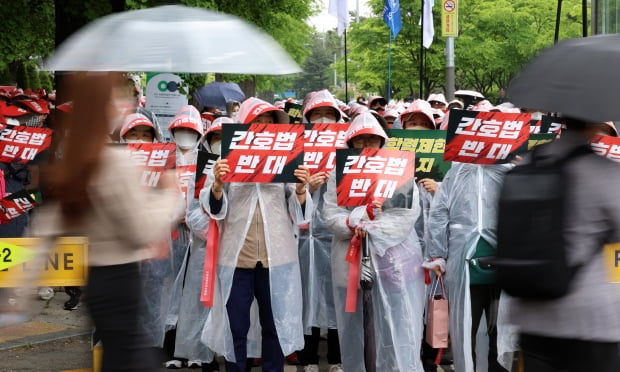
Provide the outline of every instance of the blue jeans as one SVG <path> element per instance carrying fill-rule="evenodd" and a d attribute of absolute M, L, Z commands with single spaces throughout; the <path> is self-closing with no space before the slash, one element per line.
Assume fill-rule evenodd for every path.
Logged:
<path fill-rule="evenodd" d="M 259 317 L 261 325 L 262 347 L 262 371 L 269 372 L 283 372 L 284 366 L 284 356 L 279 341 L 273 317 L 270 294 L 269 269 L 265 268 L 259 263 L 254 269 L 236 268 L 234 274 L 230 295 L 227 304 L 227 311 L 234 344 L 236 364 L 226 360 L 226 372 L 245 372 L 247 355 L 247 336 L 250 326 L 250 308 L 255 297 L 259 308 Z"/>

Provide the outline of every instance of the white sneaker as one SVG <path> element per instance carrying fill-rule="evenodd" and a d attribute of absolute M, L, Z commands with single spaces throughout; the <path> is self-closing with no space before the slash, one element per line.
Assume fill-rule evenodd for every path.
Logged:
<path fill-rule="evenodd" d="M 305 366 L 303 370 L 305 372 L 319 372 L 319 366 L 316 364 L 310 364 L 306 366 Z"/>
<path fill-rule="evenodd" d="M 203 363 L 199 360 L 189 360 L 187 363 L 187 367 L 190 368 L 201 368 L 202 364 Z"/>
<path fill-rule="evenodd" d="M 166 362 L 165 363 L 165 368 L 170 369 L 181 369 L 182 367 L 182 362 L 178 360 L 170 360 Z"/>
<path fill-rule="evenodd" d="M 344 372 L 342 368 L 342 364 L 335 364 L 330 366 L 329 372 Z"/>

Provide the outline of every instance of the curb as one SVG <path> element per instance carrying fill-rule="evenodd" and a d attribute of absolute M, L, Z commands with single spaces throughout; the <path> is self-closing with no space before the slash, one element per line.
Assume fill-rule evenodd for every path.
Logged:
<path fill-rule="evenodd" d="M 61 340 L 85 336 L 91 336 L 92 330 L 90 329 L 69 329 L 65 330 L 32 336 L 11 340 L 0 343 L 0 351 L 2 351 L 35 345 Z"/>

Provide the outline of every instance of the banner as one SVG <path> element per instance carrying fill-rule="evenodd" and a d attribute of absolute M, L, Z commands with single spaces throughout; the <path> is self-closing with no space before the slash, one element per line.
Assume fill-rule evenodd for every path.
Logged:
<path fill-rule="evenodd" d="M 555 135 L 551 133 L 546 133 L 544 134 L 539 133 L 535 134 L 530 134 L 530 136 L 528 142 L 528 151 L 532 150 L 535 147 L 542 144 L 551 142 L 555 139 Z"/>
<path fill-rule="evenodd" d="M 219 159 L 219 155 L 207 152 L 208 151 L 200 150 L 199 149 L 197 157 L 197 162 L 195 179 L 194 198 L 198 199 L 200 192 L 206 183 L 207 175 L 212 169 L 215 163 Z"/>
<path fill-rule="evenodd" d="M 338 35 L 341 36 L 349 25 L 349 21 L 348 0 L 330 0 L 329 2 L 328 13 L 336 17 L 337 19 L 337 25 Z"/>
<path fill-rule="evenodd" d="M 295 183 L 300 181 L 294 176 L 294 171 L 298 166 L 303 164 L 304 136 L 304 126 L 297 124 L 257 124 L 227 124 L 222 127 L 222 158 L 227 159 L 231 171 L 221 180 L 225 182 L 288 182 Z"/>
<path fill-rule="evenodd" d="M 458 37 L 458 0 L 440 0 L 442 4 L 441 19 L 442 37 Z"/>
<path fill-rule="evenodd" d="M 0 132 L 0 162 L 9 163 L 15 161 L 26 163 L 35 159 L 36 156 L 51 145 L 53 130 L 48 128 L 39 128 L 23 126 L 5 126 Z"/>
<path fill-rule="evenodd" d="M 557 135 L 558 139 L 563 128 L 565 128 L 565 124 L 562 118 L 547 115 L 543 115 L 541 119 L 540 133 L 552 133 Z"/>
<path fill-rule="evenodd" d="M 423 0 L 423 14 L 421 18 L 420 23 L 424 26 L 422 31 L 423 35 L 423 46 L 427 49 L 429 49 L 433 41 L 434 36 L 435 32 L 434 29 L 433 16 L 432 9 L 434 5 L 434 0 Z"/>
<path fill-rule="evenodd" d="M 192 164 L 188 165 L 176 166 L 176 174 L 180 189 L 182 195 L 184 200 L 187 200 L 188 196 L 188 192 L 190 183 L 195 183 L 197 164 Z"/>
<path fill-rule="evenodd" d="M 510 162 L 515 156 L 527 151 L 527 143 L 530 133 L 529 123 L 531 114 L 516 113 L 482 112 L 459 110 L 452 109 L 450 113 L 444 160 L 480 164 L 498 164 Z"/>
<path fill-rule="evenodd" d="M 316 124 L 306 124 L 304 135 L 304 163 L 309 169 L 311 175 L 320 172 L 330 172 L 335 168 L 336 162 L 336 149 L 341 148 L 346 148 L 345 138 L 348 125 L 344 124 L 326 123 L 318 123 Z"/>
<path fill-rule="evenodd" d="M 291 102 L 286 102 L 285 104 L 284 111 L 288 114 L 289 118 L 289 123 L 291 124 L 302 123 L 302 105 Z"/>
<path fill-rule="evenodd" d="M 342 206 L 357 206 L 366 205 L 374 201 L 384 201 L 392 197 L 397 189 L 410 182 L 414 179 L 415 153 L 411 152 L 383 149 L 366 148 L 362 149 L 336 149 L 336 159 L 337 205 Z"/>
<path fill-rule="evenodd" d="M 451 166 L 451 163 L 443 160 L 444 155 L 446 131 L 440 130 L 412 130 L 392 129 L 389 133 L 393 136 L 387 141 L 386 149 L 415 152 L 415 173 L 418 180 L 425 178 L 430 178 L 436 181 L 441 181 Z"/>
<path fill-rule="evenodd" d="M 41 198 L 38 190 L 29 190 L 24 189 L 11 194 L 0 200 L 0 224 L 8 223 L 39 205 L 41 201 Z"/>
<path fill-rule="evenodd" d="M 143 169 L 140 179 L 140 185 L 148 187 L 156 187 L 163 172 L 167 169 L 174 169 L 176 166 L 176 143 L 131 143 L 126 145 L 127 149 L 130 153 L 130 158 L 133 164 Z"/>
<path fill-rule="evenodd" d="M 599 136 L 601 135 L 591 138 L 590 143 L 595 153 L 599 155 L 607 158 L 615 162 L 620 163 L 620 138 L 611 136 Z"/>
<path fill-rule="evenodd" d="M 146 99 L 145 108 L 155 114 L 161 131 L 165 141 L 171 141 L 171 135 L 167 128 L 179 109 L 184 106 L 188 105 L 188 99 L 186 95 L 186 84 L 181 76 L 169 73 L 150 72 L 146 74 Z"/>

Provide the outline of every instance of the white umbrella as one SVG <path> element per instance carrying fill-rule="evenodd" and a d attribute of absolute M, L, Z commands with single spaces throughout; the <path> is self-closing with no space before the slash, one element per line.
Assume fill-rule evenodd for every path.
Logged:
<path fill-rule="evenodd" d="M 260 29 L 237 17 L 208 10 L 177 5 L 169 5 L 108 15 L 87 25 L 68 38 L 45 63 L 45 69 L 53 71 L 124 71 L 201 73 L 208 72 L 254 74 L 289 74 L 301 71 L 299 67 L 274 39 Z"/>

